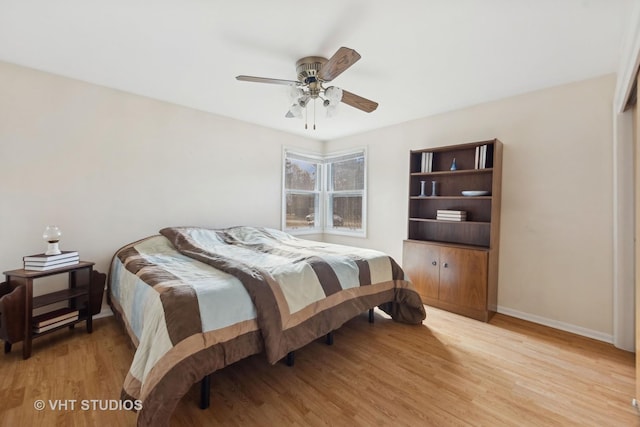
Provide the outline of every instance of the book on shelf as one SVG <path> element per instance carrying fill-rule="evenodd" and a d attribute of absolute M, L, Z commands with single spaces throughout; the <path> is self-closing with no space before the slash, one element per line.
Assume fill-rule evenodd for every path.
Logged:
<path fill-rule="evenodd" d="M 485 144 L 486 145 L 477 146 L 475 150 L 475 168 L 478 169 L 485 169 L 487 165 L 487 150 L 488 146 Z"/>
<path fill-rule="evenodd" d="M 62 309 L 55 310 L 45 314 L 43 320 L 34 323 L 34 327 L 40 328 L 52 324 L 57 323 L 63 320 L 74 318 L 73 320 L 77 320 L 79 314 L 79 310 L 72 310 L 68 308 L 60 308 Z"/>
<path fill-rule="evenodd" d="M 466 221 L 466 217 L 459 217 L 442 215 L 438 215 L 436 218 L 437 220 L 452 221 L 458 221 L 463 222 L 461 221 Z"/>
<path fill-rule="evenodd" d="M 424 152 L 422 153 L 421 162 L 421 172 L 425 173 L 429 173 L 432 172 L 432 167 L 433 153 L 431 152 Z"/>
<path fill-rule="evenodd" d="M 34 326 L 33 330 L 37 333 L 41 333 L 58 327 L 64 325 L 69 324 L 77 320 L 78 319 L 78 315 L 76 315 L 76 316 L 68 318 L 43 326 L 37 327 L 39 326 Z"/>
<path fill-rule="evenodd" d="M 74 265 L 79 264 L 79 258 L 74 258 L 73 260 L 47 265 L 34 265 L 29 262 L 24 262 L 24 270 L 41 271 L 46 271 L 55 269 Z"/>
<path fill-rule="evenodd" d="M 461 221 L 466 221 L 466 211 L 454 210 L 436 210 L 436 220 Z"/>
<path fill-rule="evenodd" d="M 479 169 L 479 154 L 480 148 L 478 145 L 475 149 L 475 160 L 474 167 L 475 169 Z"/>
<path fill-rule="evenodd" d="M 459 218 L 466 218 L 466 213 L 458 214 L 439 213 L 437 213 L 437 216 L 440 217 Z"/>
<path fill-rule="evenodd" d="M 69 258 L 78 257 L 79 255 L 77 251 L 62 251 L 61 254 L 53 255 L 47 255 L 43 253 L 34 255 L 26 256 L 22 257 L 24 262 L 28 261 L 41 262 L 49 262 L 61 260 L 65 260 Z"/>
<path fill-rule="evenodd" d="M 458 215 L 465 215 L 466 217 L 466 211 L 458 210 L 451 210 L 439 209 L 435 212 L 438 214 Z"/>

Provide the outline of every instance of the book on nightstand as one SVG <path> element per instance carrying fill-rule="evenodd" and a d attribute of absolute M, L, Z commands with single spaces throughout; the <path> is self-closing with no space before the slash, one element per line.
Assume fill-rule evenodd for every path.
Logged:
<path fill-rule="evenodd" d="M 34 326 L 33 330 L 37 333 L 41 333 L 58 327 L 64 325 L 71 323 L 78 319 L 78 315 L 77 314 L 73 317 L 67 318 L 47 325 L 38 327 L 39 326 Z"/>
<path fill-rule="evenodd" d="M 79 255 L 77 251 L 63 251 L 59 254 L 53 255 L 47 255 L 43 253 L 34 255 L 26 256 L 23 257 L 23 261 L 49 262 L 59 260 L 61 260 L 73 257 L 78 257 Z"/>
<path fill-rule="evenodd" d="M 63 321 L 69 319 L 73 320 L 77 320 L 79 315 L 79 310 L 74 310 L 67 308 L 62 308 L 45 314 L 43 320 L 38 321 L 34 323 L 34 328 L 40 328 Z"/>
<path fill-rule="evenodd" d="M 73 265 L 79 263 L 79 255 L 77 251 L 64 251 L 60 254 L 56 255 L 50 255 L 40 254 L 27 256 L 23 257 L 24 268 L 25 270 L 44 271 Z"/>
<path fill-rule="evenodd" d="M 58 263 L 42 265 L 34 264 L 28 263 L 30 262 L 25 262 L 24 266 L 24 270 L 45 271 L 74 265 L 79 263 L 79 258 L 75 258 L 73 259 Z"/>

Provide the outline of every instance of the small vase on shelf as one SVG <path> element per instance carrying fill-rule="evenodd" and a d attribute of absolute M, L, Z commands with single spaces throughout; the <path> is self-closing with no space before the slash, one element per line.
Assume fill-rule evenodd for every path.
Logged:
<path fill-rule="evenodd" d="M 426 197 L 425 190 L 426 181 L 420 181 L 421 185 L 421 189 L 419 197 Z"/>
<path fill-rule="evenodd" d="M 450 170 L 453 171 L 457 170 L 456 161 L 455 157 L 454 157 L 451 165 Z"/>
<path fill-rule="evenodd" d="M 436 181 L 432 181 L 432 191 L 431 196 L 435 197 L 436 195 L 437 197 L 436 188 Z"/>

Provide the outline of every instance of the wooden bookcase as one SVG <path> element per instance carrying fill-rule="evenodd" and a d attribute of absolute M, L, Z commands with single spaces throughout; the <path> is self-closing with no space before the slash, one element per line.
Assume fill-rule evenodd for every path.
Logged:
<path fill-rule="evenodd" d="M 408 226 L 408 238 L 403 245 L 403 267 L 421 295 L 423 303 L 487 322 L 495 312 L 497 305 L 497 293 L 502 157 L 502 142 L 494 140 L 410 151 L 410 168 Z M 437 220 L 437 210 L 453 210 L 466 212 L 466 221 Z M 481 191 L 487 194 L 470 196 L 463 195 L 463 191 Z M 435 192 L 431 193 L 435 183 Z"/>

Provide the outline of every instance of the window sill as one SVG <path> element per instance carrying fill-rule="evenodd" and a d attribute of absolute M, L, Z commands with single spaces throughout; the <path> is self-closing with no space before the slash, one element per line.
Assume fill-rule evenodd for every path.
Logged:
<path fill-rule="evenodd" d="M 362 231 L 354 231 L 335 229 L 327 229 L 322 232 L 322 234 L 336 235 L 353 237 L 366 238 L 366 232 Z"/>
<path fill-rule="evenodd" d="M 298 235 L 319 235 L 323 234 L 323 230 L 318 228 L 300 228 L 286 229 L 286 228 L 282 230 L 287 233 L 295 236 Z"/>
<path fill-rule="evenodd" d="M 327 235 L 334 235 L 350 237 L 361 238 L 367 238 L 365 231 L 353 231 L 334 229 L 329 229 L 323 230 L 319 228 L 313 228 L 311 229 L 283 229 L 283 231 L 289 234 L 294 236 L 315 235 L 321 236 L 326 234 Z"/>

